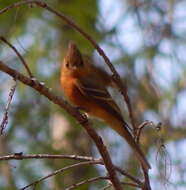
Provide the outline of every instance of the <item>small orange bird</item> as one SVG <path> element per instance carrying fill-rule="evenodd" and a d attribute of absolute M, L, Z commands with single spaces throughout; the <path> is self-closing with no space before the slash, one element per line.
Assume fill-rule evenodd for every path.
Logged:
<path fill-rule="evenodd" d="M 95 66 L 83 58 L 83 57 L 78 49 L 74 43 L 70 43 L 68 48 L 67 53 L 64 59 L 61 70 L 61 76 L 60 81 L 65 95 L 73 105 L 77 106 L 87 113 L 103 120 L 107 123 L 117 132 L 125 139 L 135 152 L 138 157 L 144 168 L 150 169 L 150 166 L 143 153 L 131 134 L 128 129 L 128 124 L 124 120 L 121 115 L 120 109 L 113 100 L 106 88 L 107 86 L 112 85 L 112 81 L 110 76 L 106 72 Z"/>

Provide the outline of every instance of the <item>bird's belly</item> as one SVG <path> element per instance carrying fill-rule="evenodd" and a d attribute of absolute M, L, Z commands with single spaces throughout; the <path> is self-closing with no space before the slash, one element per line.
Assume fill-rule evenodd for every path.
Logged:
<path fill-rule="evenodd" d="M 62 83 L 62 87 L 65 95 L 72 104 L 76 106 L 93 116 L 101 119 L 106 120 L 104 117 L 112 119 L 109 117 L 112 117 L 108 114 L 107 110 L 104 109 L 97 103 L 89 97 L 84 95 L 79 89 L 76 84 L 76 81 L 74 80 L 65 81 L 66 82 Z"/>

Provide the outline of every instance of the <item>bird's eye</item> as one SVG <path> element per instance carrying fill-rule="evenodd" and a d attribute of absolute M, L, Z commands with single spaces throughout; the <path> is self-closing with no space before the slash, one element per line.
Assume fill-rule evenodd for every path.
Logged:
<path fill-rule="evenodd" d="M 68 69 L 69 67 L 69 63 L 67 61 L 66 66 Z"/>

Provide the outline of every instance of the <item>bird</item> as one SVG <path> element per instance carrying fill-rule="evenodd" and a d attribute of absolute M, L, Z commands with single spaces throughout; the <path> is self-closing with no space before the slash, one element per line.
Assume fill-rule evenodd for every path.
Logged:
<path fill-rule="evenodd" d="M 147 170 L 151 168 L 141 149 L 134 139 L 134 138 L 129 130 L 129 126 L 122 117 L 120 109 L 114 101 L 107 89 L 108 86 L 112 86 L 113 82 L 111 78 L 107 72 L 96 66 L 85 58 L 78 48 L 74 42 L 70 42 L 68 46 L 66 54 L 61 65 L 60 83 L 64 94 L 72 105 L 76 106 L 89 115 L 100 119 L 107 123 L 107 124 L 121 136 L 124 138 L 134 151 L 142 165 Z"/>

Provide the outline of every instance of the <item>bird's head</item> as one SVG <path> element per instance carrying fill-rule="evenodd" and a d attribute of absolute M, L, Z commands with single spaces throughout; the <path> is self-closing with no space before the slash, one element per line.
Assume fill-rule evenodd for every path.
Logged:
<path fill-rule="evenodd" d="M 73 73 L 77 73 L 82 70 L 84 69 L 84 64 L 82 56 L 79 50 L 75 44 L 71 42 L 70 42 L 68 47 L 66 55 L 63 62 L 63 68 L 62 68 L 63 70 L 73 74 Z"/>

